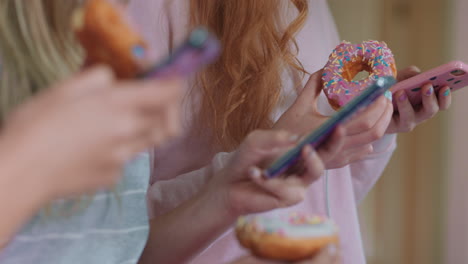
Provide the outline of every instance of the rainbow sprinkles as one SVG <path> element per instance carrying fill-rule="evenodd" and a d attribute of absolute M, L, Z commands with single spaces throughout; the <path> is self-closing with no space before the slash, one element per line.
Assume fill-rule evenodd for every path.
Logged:
<path fill-rule="evenodd" d="M 396 67 L 394 58 L 392 52 L 384 42 L 370 40 L 356 45 L 344 41 L 334 49 L 324 69 L 322 78 L 324 91 L 334 109 L 339 109 L 368 87 L 379 77 L 391 76 L 396 77 Z M 362 71 L 367 71 L 370 75 L 366 79 L 357 81 L 353 80 L 357 74 Z"/>

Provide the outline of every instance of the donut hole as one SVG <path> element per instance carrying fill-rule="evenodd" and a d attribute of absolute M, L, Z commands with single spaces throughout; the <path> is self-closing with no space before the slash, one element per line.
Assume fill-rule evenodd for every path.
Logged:
<path fill-rule="evenodd" d="M 362 71 L 358 73 L 357 73 L 352 80 L 353 81 L 361 81 L 366 79 L 370 76 L 370 72 L 366 71 Z"/>
<path fill-rule="evenodd" d="M 359 81 L 367 79 L 370 75 L 372 71 L 371 67 L 366 63 L 360 62 L 356 62 L 358 63 L 351 63 L 347 65 L 344 67 L 343 78 L 349 82 L 355 81 Z"/>

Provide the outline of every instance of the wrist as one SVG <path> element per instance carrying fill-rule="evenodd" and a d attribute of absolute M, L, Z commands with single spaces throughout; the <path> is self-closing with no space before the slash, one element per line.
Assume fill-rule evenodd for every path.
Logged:
<path fill-rule="evenodd" d="M 47 201 L 45 194 L 40 188 L 36 188 L 30 180 L 36 178 L 35 170 L 28 169 L 28 165 L 17 161 L 23 157 L 18 153 L 17 149 L 12 149 L 8 147 L 0 141 L 0 202 L 0 210 L 4 215 L 9 216 L 0 225 L 0 250 L 12 238 L 17 231 L 21 229 L 24 224 L 28 222 Z M 9 150 L 16 150 L 12 152 Z"/>
<path fill-rule="evenodd" d="M 385 152 L 393 145 L 396 140 L 396 134 L 385 134 L 382 138 L 376 141 L 372 144 L 373 146 L 373 154 Z"/>
<path fill-rule="evenodd" d="M 21 151 L 21 146 L 10 146 L 1 141 L 0 142 L 0 166 L 1 170 L 0 177 L 0 186 L 4 186 L 2 188 L 5 195 L 1 198 L 11 195 L 10 197 L 24 197 L 22 206 L 32 209 L 38 209 L 49 202 L 50 192 L 42 180 L 40 174 L 43 174 L 40 168 L 33 168 L 28 164 L 28 160 L 24 155 L 28 151 Z"/>
<path fill-rule="evenodd" d="M 217 212 L 217 215 L 226 221 L 235 222 L 238 217 L 242 215 L 242 210 L 238 207 L 232 194 L 231 186 L 228 182 L 219 183 L 218 179 L 222 179 L 226 177 L 225 171 L 224 169 L 217 172 L 213 177 L 214 178 L 206 187 L 202 192 L 203 198 L 206 202 L 210 203 L 212 208 Z"/>

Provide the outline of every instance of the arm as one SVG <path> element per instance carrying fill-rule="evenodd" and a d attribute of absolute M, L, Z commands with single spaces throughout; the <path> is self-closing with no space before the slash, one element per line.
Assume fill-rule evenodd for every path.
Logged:
<path fill-rule="evenodd" d="M 278 208 L 291 206 L 301 201 L 308 186 L 322 175 L 323 165 L 317 154 L 310 147 L 305 147 L 302 154 L 305 162 L 304 174 L 299 176 L 295 175 L 267 180 L 263 178 L 261 170 L 256 166 L 274 158 L 281 153 L 296 144 L 297 137 L 291 137 L 288 133 L 279 131 L 253 132 L 231 157 L 223 168 L 215 172 L 199 193 L 170 212 L 152 220 L 149 239 L 140 263 L 183 263 L 190 259 L 205 248 L 230 227 L 239 215 L 263 212 Z"/>
<path fill-rule="evenodd" d="M 40 208 L 44 201 L 46 196 L 36 184 L 32 180 L 31 175 L 35 174 L 35 169 L 31 169 L 18 162 L 17 156 L 10 152 L 7 156 L 4 150 L 0 155 L 0 202 L 0 211 L 4 216 L 0 222 L 0 250 L 4 247 L 14 235 L 36 212 Z"/>
<path fill-rule="evenodd" d="M 191 198 L 202 189 L 205 184 L 212 178 L 214 174 L 226 166 L 227 162 L 234 153 L 217 153 L 214 157 L 209 165 L 196 170 L 191 171 L 187 173 L 179 175 L 171 179 L 156 181 L 150 186 L 148 193 L 149 207 L 149 211 L 151 218 L 160 216 L 174 209 L 178 206 Z"/>
<path fill-rule="evenodd" d="M 189 200 L 185 202 L 175 209 L 168 213 L 151 220 L 150 225 L 150 233 L 148 242 L 139 264 L 152 263 L 183 263 L 200 252 L 230 227 L 236 219 L 237 215 L 227 210 L 222 204 L 222 199 L 216 194 L 204 191 L 202 191 Z"/>

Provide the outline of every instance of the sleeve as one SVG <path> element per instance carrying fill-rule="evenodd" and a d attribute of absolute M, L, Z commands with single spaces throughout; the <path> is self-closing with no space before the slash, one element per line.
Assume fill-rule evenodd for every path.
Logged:
<path fill-rule="evenodd" d="M 363 160 L 349 164 L 350 168 L 352 181 L 356 202 L 360 203 L 366 196 L 373 187 L 381 175 L 388 164 L 393 153 L 396 148 L 396 135 L 385 135 L 384 137 L 373 144 L 374 152 Z"/>
<path fill-rule="evenodd" d="M 153 218 L 166 213 L 189 199 L 201 190 L 205 183 L 214 175 L 223 168 L 225 167 L 234 153 L 223 153 L 225 152 L 216 154 L 209 165 L 201 168 L 178 176 L 168 180 L 163 180 L 155 181 L 149 188 L 147 197 L 148 201 L 148 211 L 150 218 Z"/>

